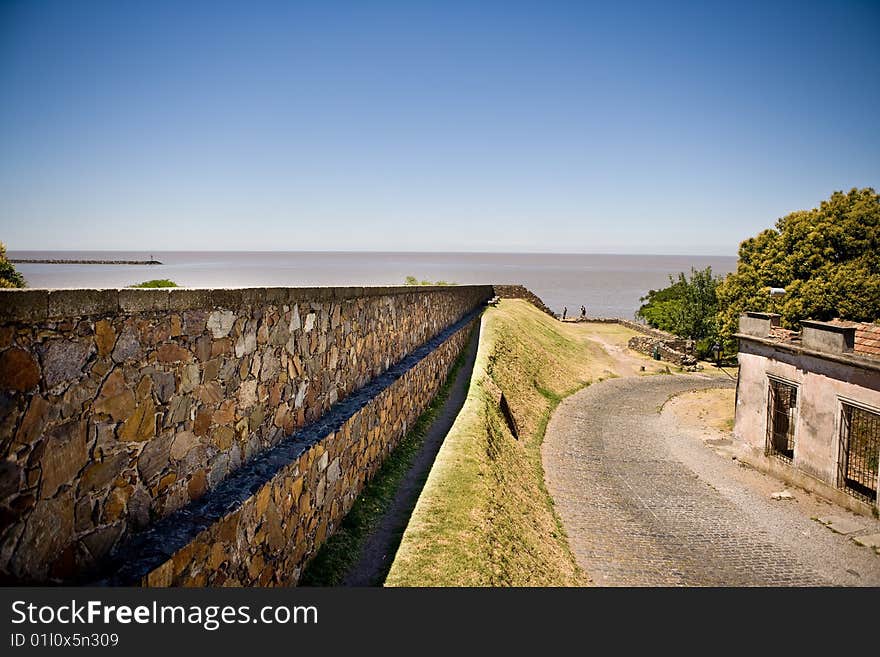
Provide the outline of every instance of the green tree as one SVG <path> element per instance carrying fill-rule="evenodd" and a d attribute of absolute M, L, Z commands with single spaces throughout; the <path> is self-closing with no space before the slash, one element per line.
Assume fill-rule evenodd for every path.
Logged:
<path fill-rule="evenodd" d="M 640 299 L 643 303 L 635 315 L 645 320 L 650 326 L 664 330 L 671 331 L 674 324 L 673 318 L 676 313 L 676 307 L 681 304 L 685 294 L 684 285 L 680 282 L 681 274 L 678 282 L 670 275 L 670 286 L 657 290 L 650 290 L 647 295 Z"/>
<path fill-rule="evenodd" d="M 710 340 L 715 338 L 717 331 L 717 322 L 718 302 L 716 292 L 719 281 L 712 273 L 711 266 L 703 270 L 691 269 L 690 276 L 680 273 L 677 279 L 670 276 L 670 285 L 660 290 L 652 290 L 642 299 L 643 303 L 636 315 L 646 320 L 651 326 L 685 337 L 696 340 Z"/>
<path fill-rule="evenodd" d="M 737 270 L 726 278 L 718 288 L 720 331 L 728 339 L 736 331 L 739 315 L 747 310 L 781 313 L 783 326 L 795 329 L 802 319 L 828 320 L 837 317 L 860 321 L 873 321 L 880 317 L 880 196 L 871 188 L 853 189 L 849 192 L 835 192 L 816 209 L 793 212 L 778 220 L 774 229 L 765 230 L 740 244 Z M 785 295 L 776 297 L 769 294 L 769 287 L 785 287 Z"/>
<path fill-rule="evenodd" d="M 6 246 L 0 241 L 0 288 L 22 288 L 26 286 L 26 282 L 24 278 L 16 269 L 13 263 L 9 262 L 6 256 Z"/>

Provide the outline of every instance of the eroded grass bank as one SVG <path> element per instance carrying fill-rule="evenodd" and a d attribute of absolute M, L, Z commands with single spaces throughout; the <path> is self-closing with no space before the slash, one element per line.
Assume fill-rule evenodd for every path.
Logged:
<path fill-rule="evenodd" d="M 561 324 L 522 300 L 506 299 L 484 314 L 477 358 L 467 400 L 440 451 L 406 531 L 385 584 L 393 586 L 541 586 L 586 584 L 586 579 L 574 561 L 544 482 L 540 448 L 549 415 L 563 397 L 613 371 L 611 358 L 577 326 Z M 498 404 L 502 392 L 519 435 L 515 438 Z"/>

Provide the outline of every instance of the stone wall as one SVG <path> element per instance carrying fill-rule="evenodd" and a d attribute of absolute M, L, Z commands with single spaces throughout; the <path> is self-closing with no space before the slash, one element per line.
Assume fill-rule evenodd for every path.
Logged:
<path fill-rule="evenodd" d="M 582 319 L 579 316 L 566 321 L 594 323 L 608 323 L 619 324 L 626 327 L 649 336 L 665 339 L 679 339 L 675 335 L 656 329 L 644 324 L 616 317 L 589 317 Z"/>
<path fill-rule="evenodd" d="M 285 586 L 297 584 L 303 568 L 327 537 L 331 536 L 368 481 L 434 397 L 479 320 L 476 313 L 439 339 L 380 377 L 348 403 L 341 404 L 325 420 L 260 455 L 200 502 L 170 517 L 115 556 L 111 577 L 100 583 L 154 586 Z"/>
<path fill-rule="evenodd" d="M 243 464 L 325 414 L 331 408 L 481 304 L 493 292 L 490 286 L 458 286 L 437 288 L 271 288 L 215 290 L 13 290 L 0 292 L 0 577 L 6 581 L 66 581 L 92 569 L 130 535 L 202 497 Z"/>
<path fill-rule="evenodd" d="M 649 326 L 648 325 L 620 318 L 616 318 L 616 323 L 627 327 L 631 329 L 649 336 L 666 340 L 682 340 L 678 336 Z"/>
<path fill-rule="evenodd" d="M 514 298 L 523 299 L 529 302 L 540 310 L 555 318 L 556 314 L 546 306 L 542 300 L 530 290 L 524 286 L 520 285 L 493 285 L 495 295 L 502 298 Z"/>
<path fill-rule="evenodd" d="M 661 360 L 672 363 L 680 367 L 694 367 L 697 362 L 694 352 L 694 341 L 677 336 L 646 325 L 620 318 L 578 318 L 568 321 L 579 322 L 606 323 L 616 323 L 644 334 L 630 338 L 628 342 L 628 348 L 653 357 L 655 352 L 659 355 Z"/>
<path fill-rule="evenodd" d="M 696 365 L 698 359 L 693 355 L 694 345 L 693 341 L 677 337 L 665 338 L 650 336 L 635 336 L 628 341 L 628 348 L 653 357 L 656 351 L 662 361 L 669 362 L 681 367 L 690 367 Z"/>

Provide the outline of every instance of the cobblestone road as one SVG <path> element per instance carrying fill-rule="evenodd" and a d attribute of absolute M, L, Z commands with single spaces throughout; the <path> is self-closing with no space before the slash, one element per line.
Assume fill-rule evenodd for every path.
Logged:
<path fill-rule="evenodd" d="M 770 478 L 751 469 L 745 476 L 736 461 L 723 457 L 658 413 L 669 396 L 688 390 L 726 385 L 722 380 L 693 376 L 630 377 L 608 380 L 585 389 L 561 403 L 548 426 L 542 455 L 548 484 L 577 560 L 597 586 L 619 586 L 880 585 L 880 557 L 811 520 L 808 511 L 796 503 L 772 501 L 761 486 L 750 487 L 749 478 Z"/>

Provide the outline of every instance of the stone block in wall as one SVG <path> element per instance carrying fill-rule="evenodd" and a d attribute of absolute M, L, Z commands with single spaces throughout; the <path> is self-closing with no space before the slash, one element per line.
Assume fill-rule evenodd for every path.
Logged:
<path fill-rule="evenodd" d="M 25 392 L 34 390 L 39 384 L 41 377 L 41 371 L 37 359 L 27 351 L 17 347 L 13 347 L 0 352 L 0 387 L 8 391 Z"/>

